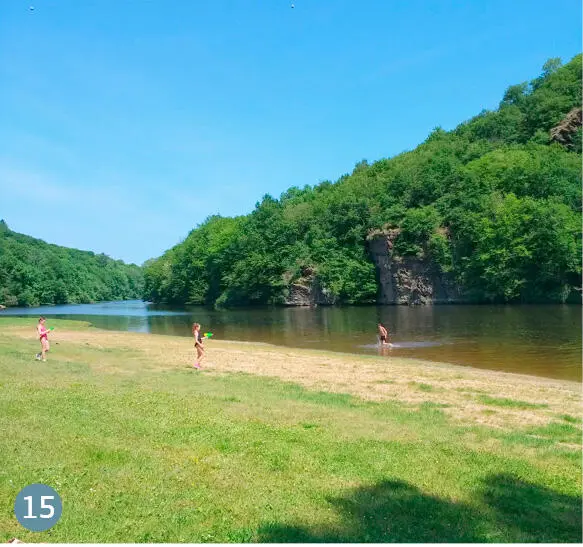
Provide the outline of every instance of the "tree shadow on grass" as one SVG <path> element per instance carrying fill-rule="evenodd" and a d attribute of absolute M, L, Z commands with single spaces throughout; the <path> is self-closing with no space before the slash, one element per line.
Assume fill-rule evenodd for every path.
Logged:
<path fill-rule="evenodd" d="M 356 489 L 346 496 L 328 499 L 340 516 L 338 526 L 325 525 L 309 527 L 269 524 L 262 526 L 258 532 L 257 541 L 270 543 L 375 542 L 519 542 L 581 542 L 581 498 L 558 493 L 546 488 L 519 480 L 507 475 L 492 475 L 485 480 L 481 491 L 477 491 L 475 504 L 448 501 L 424 493 L 414 486 L 401 481 L 383 481 L 373 486 Z"/>
<path fill-rule="evenodd" d="M 338 528 L 324 527 L 305 528 L 294 526 L 267 525 L 259 531 L 259 542 L 303 542 L 307 543 L 332 542 L 449 542 L 457 541 L 474 542 L 481 539 L 474 533 L 472 523 L 476 517 L 471 508 L 462 504 L 449 502 L 424 494 L 415 487 L 400 481 L 384 481 L 371 487 L 358 488 L 346 497 L 332 498 L 328 500 L 341 517 Z"/>
<path fill-rule="evenodd" d="M 573 496 L 557 492 L 546 487 L 524 481 L 507 474 L 490 475 L 484 482 L 484 487 L 481 494 L 484 502 L 494 511 L 498 525 L 503 528 L 510 541 L 529 542 L 571 542 L 580 543 L 582 539 L 582 496 Z"/>

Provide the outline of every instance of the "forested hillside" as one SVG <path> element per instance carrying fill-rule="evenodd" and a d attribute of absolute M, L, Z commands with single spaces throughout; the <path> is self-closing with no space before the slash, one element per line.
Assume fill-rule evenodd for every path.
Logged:
<path fill-rule="evenodd" d="M 143 290 L 143 282 L 142 269 L 135 265 L 126 265 L 121 261 L 113 260 L 105 255 L 53 245 L 37 239 L 11 231 L 4 221 L 0 221 L 0 304 L 6 306 L 33 306 L 41 304 L 85 303 L 110 300 L 141 298 Z"/>
<path fill-rule="evenodd" d="M 288 190 L 277 199 L 266 194 L 250 215 L 236 218 L 211 217 L 191 232 L 183 242 L 147 264 L 145 271 L 145 297 L 157 302 L 218 304 L 227 306 L 286 302 L 292 283 L 315 282 L 337 303 L 372 303 L 379 294 L 379 275 L 371 258 L 369 240 L 375 234 L 392 234 L 391 251 L 395 260 L 412 258 L 429 261 L 435 271 L 452 279 L 464 300 L 484 302 L 565 301 L 581 281 L 581 113 L 575 109 L 581 106 L 581 54 L 563 66 L 557 58 L 547 61 L 539 78 L 508 88 L 496 111 L 485 111 L 449 132 L 437 127 L 417 149 L 371 164 L 359 162 L 352 173 L 332 182 Z"/>

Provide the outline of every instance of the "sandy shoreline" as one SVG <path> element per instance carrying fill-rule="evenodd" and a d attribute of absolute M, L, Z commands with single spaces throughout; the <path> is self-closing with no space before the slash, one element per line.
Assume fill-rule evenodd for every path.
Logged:
<path fill-rule="evenodd" d="M 357 355 L 318 350 L 289 348 L 262 343 L 210 340 L 205 343 L 207 353 L 203 374 L 244 373 L 265 376 L 299 384 L 309 389 L 350 394 L 367 400 L 378 401 L 394 401 L 416 407 L 425 403 L 437 405 L 450 416 L 464 422 L 506 428 L 515 426 L 544 425 L 566 414 L 579 418 L 581 414 L 581 384 L 574 382 L 405 358 Z M 78 330 L 58 329 L 52 336 L 55 359 L 67 360 L 67 348 L 79 345 L 97 350 L 114 349 L 137 352 L 143 356 L 142 364 L 149 369 L 159 371 L 188 367 L 193 361 L 193 344 L 191 338 L 154 334 L 108 331 L 91 327 Z M 34 341 L 34 333 L 27 327 L 7 326 L 0 329 L 0 334 L 13 335 Z M 128 359 L 127 368 L 110 367 L 105 358 L 102 364 L 94 367 L 105 373 L 130 373 L 136 366 L 135 359 Z"/>

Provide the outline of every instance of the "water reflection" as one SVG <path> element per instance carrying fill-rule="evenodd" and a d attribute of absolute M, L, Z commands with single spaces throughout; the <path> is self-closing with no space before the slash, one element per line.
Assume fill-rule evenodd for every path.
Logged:
<path fill-rule="evenodd" d="M 86 305 L 48 307 L 32 309 L 11 309 L 0 312 L 5 315 L 40 315 L 89 321 L 98 328 L 186 336 L 191 336 L 191 326 L 194 321 L 200 322 L 204 331 L 212 331 L 217 339 L 223 339 L 264 342 L 281 345 L 357 353 L 379 353 L 376 342 L 377 323 L 381 322 L 389 327 L 394 348 L 380 348 L 381 355 L 402 356 L 581 381 L 581 307 L 572 305 L 534 306 L 455 306 L 415 307 L 278 308 L 246 309 L 219 311 L 196 307 L 175 308 L 132 301 Z"/>

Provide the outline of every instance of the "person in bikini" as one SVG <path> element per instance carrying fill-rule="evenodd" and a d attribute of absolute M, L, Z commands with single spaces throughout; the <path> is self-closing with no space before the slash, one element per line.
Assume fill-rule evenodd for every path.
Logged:
<path fill-rule="evenodd" d="M 203 337 L 202 336 L 200 330 L 201 327 L 199 323 L 194 323 L 192 327 L 192 331 L 194 338 L 195 343 L 195 347 L 197 351 L 197 355 L 196 360 L 193 366 L 194 368 L 199 369 L 201 368 L 201 362 L 204 357 Z"/>
<path fill-rule="evenodd" d="M 46 328 L 45 323 L 46 319 L 44 317 L 40 317 L 37 327 L 37 331 L 41 345 L 41 353 L 37 353 L 35 357 L 37 361 L 38 360 L 46 361 L 46 354 L 50 349 L 50 345 L 48 339 L 48 334 L 49 330 Z"/>

